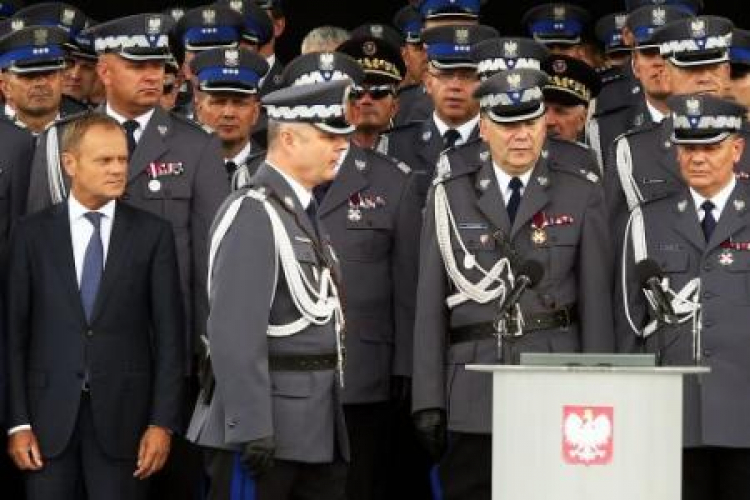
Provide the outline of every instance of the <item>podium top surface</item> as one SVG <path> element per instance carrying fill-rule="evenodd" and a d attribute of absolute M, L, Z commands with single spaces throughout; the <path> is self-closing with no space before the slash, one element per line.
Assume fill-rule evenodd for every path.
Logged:
<path fill-rule="evenodd" d="M 506 372 L 515 373 L 519 372 L 534 373 L 566 372 L 569 373 L 609 373 L 630 374 L 674 375 L 697 374 L 705 374 L 710 372 L 710 368 L 706 366 L 667 366 L 653 367 L 637 366 L 633 367 L 615 366 L 592 366 L 570 365 L 551 366 L 537 365 L 526 365 L 478 364 L 476 365 L 466 365 L 466 369 L 471 371 L 486 372 Z"/>

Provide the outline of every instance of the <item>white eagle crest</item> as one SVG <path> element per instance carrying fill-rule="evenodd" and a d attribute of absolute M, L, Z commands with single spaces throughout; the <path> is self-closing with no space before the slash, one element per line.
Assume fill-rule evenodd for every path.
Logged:
<path fill-rule="evenodd" d="M 319 66 L 320 70 L 325 71 L 332 71 L 334 68 L 335 57 L 333 53 L 321 53 L 319 56 Z"/>
<path fill-rule="evenodd" d="M 216 11 L 212 9 L 207 9 L 202 12 L 203 21 L 205 25 L 214 25 L 216 21 Z"/>
<path fill-rule="evenodd" d="M 690 25 L 691 32 L 693 38 L 702 38 L 706 36 L 706 25 L 705 20 L 699 19 L 695 19 L 697 20 L 692 21 Z"/>
<path fill-rule="evenodd" d="M 230 8 L 240 13 L 243 13 L 243 8 L 244 6 L 242 0 L 231 0 L 229 4 Z"/>
<path fill-rule="evenodd" d="M 592 410 L 587 409 L 582 416 L 575 413 L 569 414 L 564 423 L 564 440 L 572 446 L 568 452 L 570 456 L 583 462 L 591 462 L 595 460 L 605 458 L 607 452 L 605 446 L 612 437 L 612 424 L 605 414 L 599 415 L 594 419 Z"/>
<path fill-rule="evenodd" d="M 553 7 L 553 16 L 555 21 L 564 21 L 566 16 L 566 10 L 565 6 L 559 5 Z"/>
<path fill-rule="evenodd" d="M 504 44 L 504 52 L 505 58 L 516 58 L 518 54 L 518 43 L 515 41 L 506 41 Z"/>
<path fill-rule="evenodd" d="M 665 9 L 661 8 L 657 8 L 652 11 L 652 24 L 655 26 L 661 26 L 666 24 L 666 13 Z"/>
<path fill-rule="evenodd" d="M 521 75 L 517 73 L 513 73 L 508 75 L 506 80 L 511 90 L 519 90 L 521 85 L 521 81 L 522 79 Z"/>
<path fill-rule="evenodd" d="M 701 104 L 700 100 L 695 98 L 691 98 L 686 101 L 687 114 L 691 116 L 701 116 Z"/>
<path fill-rule="evenodd" d="M 67 25 L 65 26 L 70 26 L 72 25 L 74 21 L 76 16 L 76 12 L 73 9 L 65 8 L 62 13 L 61 20 L 62 24 Z"/>

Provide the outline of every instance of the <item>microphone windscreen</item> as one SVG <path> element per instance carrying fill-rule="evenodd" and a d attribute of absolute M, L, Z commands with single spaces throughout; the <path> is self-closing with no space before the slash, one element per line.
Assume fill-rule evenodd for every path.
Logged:
<path fill-rule="evenodd" d="M 536 260 L 530 259 L 522 263 L 518 276 L 524 275 L 528 277 L 530 281 L 529 288 L 533 288 L 542 278 L 544 274 L 544 268 L 542 264 Z"/>
<path fill-rule="evenodd" d="M 646 287 L 650 279 L 654 277 L 660 279 L 662 276 L 662 271 L 658 263 L 652 259 L 645 259 L 638 262 L 635 267 L 636 276 L 641 286 Z"/>

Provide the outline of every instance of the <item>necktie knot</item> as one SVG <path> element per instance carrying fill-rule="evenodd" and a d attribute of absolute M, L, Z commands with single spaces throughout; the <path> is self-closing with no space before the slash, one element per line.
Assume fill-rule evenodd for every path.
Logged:
<path fill-rule="evenodd" d="M 443 137 L 445 148 L 451 148 L 455 146 L 457 142 L 461 137 L 460 133 L 455 129 L 449 129 L 444 133 Z"/>
<path fill-rule="evenodd" d="M 128 133 L 133 134 L 137 131 L 140 125 L 139 124 L 136 120 L 127 120 L 122 124 L 125 129 Z"/>
<path fill-rule="evenodd" d="M 100 231 L 101 227 L 101 222 L 103 214 L 99 212 L 92 211 L 87 213 L 83 216 L 93 225 L 95 231 Z"/>
<path fill-rule="evenodd" d="M 131 156 L 137 145 L 137 142 L 135 136 L 135 132 L 139 129 L 140 125 L 137 121 L 133 120 L 126 120 L 122 125 L 126 132 L 128 147 L 128 151 Z"/>
<path fill-rule="evenodd" d="M 705 200 L 701 205 L 701 208 L 704 212 L 704 216 L 701 224 L 704 235 L 707 242 L 709 241 L 714 230 L 717 224 L 717 222 L 713 214 L 713 211 L 716 207 L 714 203 L 709 200 Z"/>
<path fill-rule="evenodd" d="M 705 200 L 701 205 L 701 207 L 704 212 L 704 216 L 711 212 L 715 209 L 715 205 L 712 201 L 708 200 Z"/>
<path fill-rule="evenodd" d="M 523 186 L 523 182 L 517 177 L 512 177 L 509 183 L 509 189 L 514 192 L 518 191 L 520 194 L 520 191 Z"/>

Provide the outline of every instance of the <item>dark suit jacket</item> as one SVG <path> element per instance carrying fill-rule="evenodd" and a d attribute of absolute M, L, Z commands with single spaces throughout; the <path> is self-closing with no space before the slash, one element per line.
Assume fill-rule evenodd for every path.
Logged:
<path fill-rule="evenodd" d="M 33 156 L 34 140 L 32 135 L 26 131 L 19 128 L 5 119 L 0 118 L 0 147 L 3 151 L 0 163 L 0 255 L 4 256 L 11 229 L 14 223 L 26 210 L 26 193 L 28 189 L 28 182 L 30 166 Z"/>
<path fill-rule="evenodd" d="M 85 372 L 89 373 L 90 397 L 97 437 L 104 451 L 113 458 L 132 459 L 137 456 L 139 441 L 148 424 L 178 430 L 182 384 L 183 314 L 173 233 L 167 222 L 124 204 L 117 204 L 104 271 L 91 321 L 87 322 L 81 303 L 73 256 L 67 203 L 61 203 L 19 222 L 10 247 L 7 306 L 9 386 L 8 427 L 30 423 L 39 441 L 44 457 L 54 457 L 64 450 L 74 431 Z"/>
<path fill-rule="evenodd" d="M 193 349 L 197 351 L 199 335 L 204 334 L 208 308 L 206 293 L 207 252 L 209 227 L 216 211 L 230 190 L 218 139 L 185 118 L 157 107 L 130 159 L 128 187 L 121 200 L 139 208 L 155 214 L 171 222 L 175 237 L 182 289 L 187 317 L 185 333 L 187 347 L 186 360 Z M 30 214 L 51 205 L 51 200 L 47 170 L 47 132 L 40 137 L 30 175 L 30 184 L 27 206 Z M 150 164 L 180 166 L 174 173 L 160 176 L 158 189 L 154 189 L 147 171 Z M 62 136 L 66 122 L 56 124 L 58 138 Z M 68 180 L 64 174 L 66 185 Z"/>

